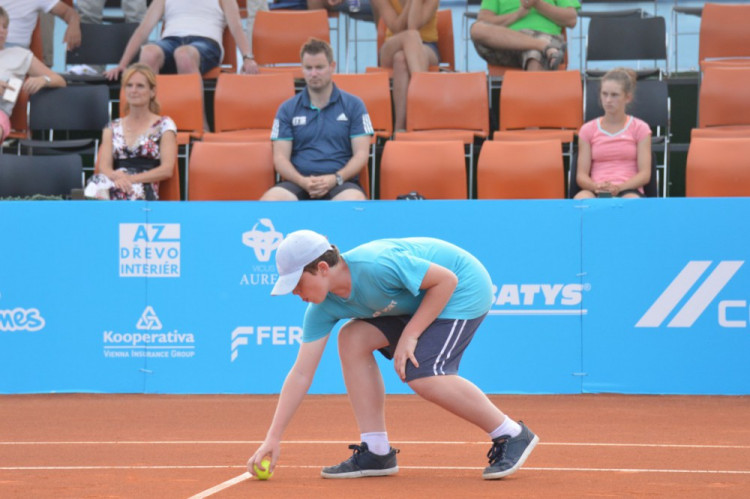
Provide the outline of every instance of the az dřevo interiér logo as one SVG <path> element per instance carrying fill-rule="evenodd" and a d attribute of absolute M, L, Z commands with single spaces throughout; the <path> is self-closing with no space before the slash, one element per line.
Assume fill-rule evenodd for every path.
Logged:
<path fill-rule="evenodd" d="M 690 328 L 724 288 L 744 263 L 744 261 L 720 261 L 697 288 L 668 323 L 667 327 L 673 328 L 677 327 Z M 690 261 L 667 287 L 635 325 L 640 328 L 660 327 L 712 265 L 713 261 Z M 718 306 L 718 322 L 720 326 L 730 328 L 747 327 L 747 320 L 731 320 L 727 317 L 729 309 L 738 308 L 744 309 L 747 318 L 747 300 L 721 300 Z"/>
<path fill-rule="evenodd" d="M 180 224 L 144 224 L 120 223 L 119 228 L 119 277 L 180 278 L 180 262 L 181 256 L 180 237 Z"/>

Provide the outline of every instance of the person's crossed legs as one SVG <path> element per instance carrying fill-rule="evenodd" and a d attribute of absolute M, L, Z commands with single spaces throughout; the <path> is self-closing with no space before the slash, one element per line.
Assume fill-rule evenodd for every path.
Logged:
<path fill-rule="evenodd" d="M 419 31 L 415 30 L 406 30 L 394 35 L 384 42 L 380 54 L 381 58 L 380 64 L 385 67 L 393 67 L 393 77 L 392 90 L 394 106 L 394 130 L 399 131 L 406 129 L 406 103 L 411 74 L 415 72 L 427 71 L 430 65 L 436 65 L 438 61 L 437 53 L 430 47 L 423 43 Z"/>
<path fill-rule="evenodd" d="M 500 66 L 515 66 L 531 71 L 538 71 L 550 69 L 556 69 L 563 60 L 565 44 L 561 36 L 527 30 L 513 30 L 509 28 L 480 21 L 476 21 L 470 29 L 471 38 L 479 55 L 490 64 Z"/>

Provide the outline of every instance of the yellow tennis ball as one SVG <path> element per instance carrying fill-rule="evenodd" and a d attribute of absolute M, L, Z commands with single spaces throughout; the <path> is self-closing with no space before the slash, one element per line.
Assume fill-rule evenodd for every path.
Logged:
<path fill-rule="evenodd" d="M 261 464 L 265 469 L 265 471 L 259 468 L 254 464 L 253 465 L 254 470 L 257 479 L 262 480 L 268 480 L 274 474 L 270 470 L 270 459 L 262 459 Z"/>

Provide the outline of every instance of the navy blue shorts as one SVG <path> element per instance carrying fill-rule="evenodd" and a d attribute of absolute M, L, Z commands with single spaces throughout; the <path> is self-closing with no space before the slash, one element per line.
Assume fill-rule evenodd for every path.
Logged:
<path fill-rule="evenodd" d="M 151 43 L 160 47 L 163 52 L 165 57 L 163 66 L 160 72 L 167 74 L 175 74 L 177 71 L 174 55 L 175 50 L 181 46 L 189 45 L 197 49 L 200 57 L 200 72 L 203 74 L 220 65 L 221 61 L 221 46 L 214 40 L 209 38 L 197 36 L 190 36 L 184 37 L 170 36 Z"/>
<path fill-rule="evenodd" d="M 437 319 L 420 335 L 415 351 L 415 356 L 419 364 L 417 369 L 410 360 L 406 364 L 406 382 L 425 377 L 457 374 L 463 353 L 471 341 L 475 332 L 487 314 L 477 318 L 468 320 L 450 319 Z M 404 328 L 412 317 L 408 316 L 382 316 L 375 318 L 360 319 L 377 327 L 387 338 L 389 345 L 379 350 L 382 355 L 388 359 L 392 359 L 397 345 Z"/>

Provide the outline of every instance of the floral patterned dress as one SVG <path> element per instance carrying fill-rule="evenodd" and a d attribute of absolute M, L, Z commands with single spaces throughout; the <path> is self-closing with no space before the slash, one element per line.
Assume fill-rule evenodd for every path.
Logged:
<path fill-rule="evenodd" d="M 114 161 L 136 158 L 156 160 L 160 160 L 160 141 L 163 134 L 169 131 L 176 133 L 177 129 L 173 120 L 166 116 L 162 116 L 154 122 L 150 128 L 138 138 L 132 147 L 127 144 L 124 133 L 122 119 L 117 119 L 110 123 L 109 127 L 112 132 L 112 152 Z M 133 184 L 133 191 L 129 194 L 115 187 L 113 182 L 104 174 L 95 174 L 88 182 L 85 194 L 87 197 L 124 200 L 146 199 L 147 188 L 141 183 Z M 158 199 L 159 182 L 155 182 L 150 185 L 156 199 Z M 131 174 L 137 172 L 129 168 L 118 168 L 118 170 L 124 170 Z"/>

